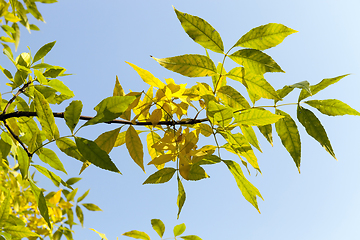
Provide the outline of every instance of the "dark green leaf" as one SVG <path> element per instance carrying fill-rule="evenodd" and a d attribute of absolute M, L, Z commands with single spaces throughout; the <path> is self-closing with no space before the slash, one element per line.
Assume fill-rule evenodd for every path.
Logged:
<path fill-rule="evenodd" d="M 195 163 L 198 165 L 206 165 L 215 164 L 221 162 L 221 160 L 218 156 L 214 155 L 206 155 L 198 162 Z"/>
<path fill-rule="evenodd" d="M 90 203 L 83 203 L 82 205 L 87 209 L 91 211 L 102 211 L 97 205 Z"/>
<path fill-rule="evenodd" d="M 76 183 L 82 179 L 77 177 L 71 177 L 73 178 L 69 178 L 66 182 L 68 185 L 72 185 Z"/>
<path fill-rule="evenodd" d="M 181 236 L 179 237 L 185 240 L 203 240 L 201 238 L 195 235 L 189 235 L 185 236 Z"/>
<path fill-rule="evenodd" d="M 143 184 L 151 184 L 164 183 L 170 180 L 175 172 L 176 172 L 176 169 L 172 168 L 164 168 L 159 170 L 153 174 L 149 176 Z"/>
<path fill-rule="evenodd" d="M 209 178 L 208 174 L 205 171 L 199 164 L 194 164 L 193 166 L 192 164 L 189 172 L 187 181 L 188 180 L 196 181 L 199 180 L 206 178 Z"/>
<path fill-rule="evenodd" d="M 302 107 L 298 107 L 297 112 L 297 117 L 299 121 L 305 128 L 308 134 L 311 136 L 321 144 L 325 149 L 327 151 L 336 159 L 335 154 L 333 150 L 325 130 L 324 128 L 317 117 L 309 110 Z"/>
<path fill-rule="evenodd" d="M 107 170 L 120 173 L 116 166 L 111 160 L 107 153 L 103 150 L 94 142 L 93 141 L 78 137 L 75 138 L 76 145 L 81 154 L 85 157 L 85 159 L 94 164 L 94 165 Z"/>

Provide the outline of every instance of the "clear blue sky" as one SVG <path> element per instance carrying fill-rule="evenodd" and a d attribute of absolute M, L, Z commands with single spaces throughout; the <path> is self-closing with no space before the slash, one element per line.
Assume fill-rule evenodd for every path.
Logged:
<path fill-rule="evenodd" d="M 240 37 L 252 28 L 271 22 L 281 23 L 300 32 L 289 36 L 281 45 L 266 51 L 287 72 L 266 75 L 268 81 L 277 88 L 305 80 L 315 84 L 323 79 L 353 73 L 317 95 L 315 99 L 339 99 L 360 111 L 360 47 L 359 42 L 360 2 L 356 0 L 331 0 L 273 1 L 257 0 L 249 1 L 213 0 L 183 1 L 167 0 L 145 1 L 93 1 L 74 1 L 64 0 L 54 5 L 39 5 L 47 24 L 37 23 L 42 31 L 29 34 L 23 29 L 18 54 L 31 48 L 33 53 L 44 44 L 56 40 L 56 45 L 45 59 L 47 63 L 64 67 L 73 75 L 61 79 L 74 91 L 76 100 L 80 100 L 84 103 L 83 115 L 94 115 L 93 107 L 106 97 L 112 95 L 116 74 L 125 90 L 141 91 L 148 88 L 132 68 L 124 62 L 128 61 L 148 70 L 161 79 L 172 77 L 178 83 L 192 84 L 198 81 L 210 82 L 210 78 L 189 79 L 167 70 L 158 65 L 149 55 L 160 58 L 192 53 L 204 54 L 202 47 L 191 40 L 183 30 L 173 10 L 172 4 L 179 10 L 205 19 L 220 33 L 226 49 L 230 48 Z M 75 225 L 75 239 L 99 239 L 95 233 L 86 228 L 93 228 L 107 235 L 107 239 L 131 239 L 120 235 L 134 229 L 146 231 L 152 239 L 159 239 L 149 223 L 152 218 L 160 218 L 166 225 L 165 237 L 172 237 L 172 227 L 183 222 L 187 225 L 186 234 L 196 234 L 205 240 L 234 239 L 318 240 L 359 239 L 360 233 L 360 193 L 359 130 L 358 125 L 360 118 L 352 116 L 326 117 L 314 110 L 326 129 L 338 160 L 336 161 L 300 127 L 302 140 L 302 154 L 301 175 L 290 157 L 274 132 L 274 148 L 261 138 L 262 153 L 256 152 L 263 175 L 253 175 L 248 178 L 260 191 L 266 201 L 259 200 L 261 215 L 243 198 L 233 178 L 224 165 L 212 166 L 205 169 L 212 178 L 196 182 L 184 182 L 187 198 L 180 219 L 176 220 L 177 183 L 174 179 L 163 185 L 142 185 L 143 181 L 155 170 L 148 166 L 146 175 L 133 163 L 124 146 L 113 150 L 111 156 L 123 175 L 119 175 L 91 166 L 80 176 L 84 179 L 75 185 L 81 193 L 91 188 L 86 201 L 98 204 L 104 212 L 85 212 L 85 229 Z M 112 129 L 117 126 L 102 125 L 89 127 L 78 132 L 81 136 L 94 139 L 103 131 Z M 60 154 L 70 178 L 77 175 L 82 165 L 77 161 Z M 42 187 L 52 188 L 50 182 L 38 176 Z M 61 120 L 57 120 L 63 135 L 69 133 Z M 289 106 L 282 110 L 295 114 L 295 107 Z M 56 111 L 63 111 L 69 101 L 55 108 Z M 210 54 L 217 61 L 221 60 L 218 54 Z M 294 91 L 292 100 L 296 101 L 298 92 Z M 5 78 L 1 75 L 0 82 L 3 88 Z M 5 63 L 5 56 L 0 56 L 0 61 Z M 225 155 L 229 160 L 235 156 Z M 145 162 L 150 160 L 147 154 Z"/>

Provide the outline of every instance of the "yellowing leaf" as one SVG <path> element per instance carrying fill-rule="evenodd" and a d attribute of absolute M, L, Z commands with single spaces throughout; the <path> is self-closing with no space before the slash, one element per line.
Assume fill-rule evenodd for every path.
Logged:
<path fill-rule="evenodd" d="M 307 104 L 317 109 L 322 113 L 331 116 L 347 115 L 345 114 L 351 115 L 360 116 L 360 113 L 346 104 L 339 100 L 335 99 L 329 99 L 325 100 L 314 100 L 306 101 Z"/>
<path fill-rule="evenodd" d="M 128 150 L 130 155 L 136 164 L 138 164 L 145 173 L 145 171 L 143 163 L 143 146 L 137 132 L 136 131 L 133 126 L 130 125 L 130 126 L 126 132 L 126 146 Z"/>
<path fill-rule="evenodd" d="M 204 47 L 204 48 L 209 49 L 215 52 L 223 53 L 224 49 L 223 43 L 218 32 L 206 21 L 196 16 L 193 16 L 189 14 L 180 12 L 174 8 L 177 16 L 180 21 L 182 26 L 187 34 L 197 43 Z"/>
<path fill-rule="evenodd" d="M 137 239 L 148 240 L 150 240 L 150 237 L 144 232 L 139 231 L 135 230 L 131 230 L 133 231 L 126 232 L 122 234 L 122 235 L 130 237 Z"/>
<path fill-rule="evenodd" d="M 291 117 L 290 115 L 278 109 L 276 109 L 276 114 L 283 116 L 285 116 L 275 123 L 276 130 L 284 146 L 290 154 L 292 157 L 300 173 L 301 148 L 300 136 L 295 122 Z"/>
<path fill-rule="evenodd" d="M 149 165 L 153 164 L 155 165 L 159 165 L 164 164 L 168 162 L 173 160 L 175 157 L 175 155 L 169 154 L 163 154 L 161 155 L 160 155 L 156 157 L 151 161 L 147 164 Z"/>
<path fill-rule="evenodd" d="M 217 96 L 219 96 L 221 100 L 221 102 L 230 107 L 236 110 L 241 110 L 250 108 L 250 106 L 246 99 L 236 90 L 230 86 L 222 86 L 217 92 Z"/>
<path fill-rule="evenodd" d="M 97 205 L 90 203 L 84 203 L 82 204 L 87 210 L 94 211 L 102 211 Z"/>
<path fill-rule="evenodd" d="M 36 200 L 37 205 L 41 215 L 43 217 L 47 224 L 50 228 L 51 230 L 51 224 L 50 222 L 48 209 L 45 198 L 41 189 L 36 186 L 34 182 L 30 179 L 29 182 L 30 186 Z"/>
<path fill-rule="evenodd" d="M 116 76 L 116 81 L 115 86 L 113 92 L 113 96 L 125 96 L 125 93 L 118 79 L 118 76 Z"/>
<path fill-rule="evenodd" d="M 162 110 L 160 109 L 156 109 L 151 113 L 150 117 L 150 121 L 154 127 L 155 126 L 158 124 L 162 117 Z"/>
<path fill-rule="evenodd" d="M 77 100 L 76 101 L 72 101 L 69 105 L 65 110 L 64 114 L 64 118 L 67 125 L 73 134 L 73 131 L 77 124 L 80 118 L 81 113 L 82 109 L 83 106 L 81 101 Z"/>
<path fill-rule="evenodd" d="M 182 183 L 179 177 L 177 177 L 178 185 L 178 194 L 177 201 L 178 211 L 177 218 L 179 218 L 179 216 L 181 212 L 181 211 L 186 199 L 186 194 Z"/>
<path fill-rule="evenodd" d="M 7 226 L 2 229 L 2 230 L 7 233 L 11 234 L 12 237 L 15 237 L 20 239 L 28 237 L 41 237 L 36 233 L 31 231 L 30 228 L 23 226 Z"/>
<path fill-rule="evenodd" d="M 153 57 L 159 64 L 167 69 L 189 77 L 200 77 L 211 76 L 216 74 L 216 69 L 215 65 L 211 59 L 206 56 L 194 54 L 186 54 L 188 55 L 174 56 L 176 57 L 164 58 L 160 59 Z"/>
<path fill-rule="evenodd" d="M 58 157 L 57 156 L 55 152 L 50 149 L 45 148 L 41 148 L 43 149 L 38 153 L 40 160 L 49 165 L 53 168 L 57 170 L 61 171 L 67 174 L 67 173 L 62 163 Z"/>
<path fill-rule="evenodd" d="M 108 154 L 109 154 L 112 149 L 113 148 L 119 134 L 120 128 L 119 128 L 106 132 L 102 133 L 94 142 L 103 150 Z"/>
<path fill-rule="evenodd" d="M 143 184 L 155 184 L 168 182 L 172 177 L 176 171 L 176 169 L 172 168 L 164 168 L 162 169 L 161 169 L 156 172 L 148 177 Z"/>
<path fill-rule="evenodd" d="M 186 229 L 186 227 L 184 223 L 181 224 L 177 225 L 176 225 L 173 230 L 174 236 L 176 237 L 182 234 Z"/>
<path fill-rule="evenodd" d="M 143 80 L 146 83 L 150 85 L 158 88 L 161 89 L 166 85 L 157 78 L 153 76 L 150 72 L 139 67 L 131 63 L 127 62 L 131 67 L 133 67 L 136 72 L 137 70 L 137 72 Z"/>
<path fill-rule="evenodd" d="M 259 143 L 257 139 L 256 135 L 252 127 L 250 126 L 244 125 L 240 125 L 241 130 L 243 134 L 246 139 L 251 145 L 255 147 L 261 152 L 262 152 L 260 148 Z"/>
<path fill-rule="evenodd" d="M 247 87 L 248 85 L 248 90 L 249 94 L 253 94 L 258 95 L 258 96 L 263 98 L 277 100 L 281 100 L 274 88 L 262 77 L 264 76 L 252 74 L 251 72 L 246 72 L 246 74 L 243 79 L 246 84 Z"/>
<path fill-rule="evenodd" d="M 162 238 L 165 231 L 165 226 L 163 222 L 159 219 L 152 219 L 151 222 L 151 224 L 153 228 L 158 234 L 161 238 Z"/>
<path fill-rule="evenodd" d="M 48 52 L 50 52 L 54 45 L 55 45 L 56 41 L 52 42 L 46 44 L 39 49 L 36 53 L 33 59 L 33 63 L 34 63 L 41 59 L 45 56 L 46 56 Z"/>
<path fill-rule="evenodd" d="M 99 235 L 100 238 L 101 236 L 101 240 L 108 240 L 105 235 L 105 234 L 99 232 L 94 229 L 90 228 L 89 229 L 95 232 Z"/>
<path fill-rule="evenodd" d="M 284 72 L 276 62 L 268 55 L 258 50 L 252 49 L 243 49 L 234 53 L 229 56 L 232 60 L 241 65 L 248 71 L 250 71 L 257 75 L 261 75 L 267 72 Z"/>
<path fill-rule="evenodd" d="M 242 47 L 255 49 L 260 50 L 264 50 L 275 46 L 279 44 L 289 35 L 298 32 L 281 24 L 273 23 L 268 24 L 264 25 L 254 28 L 247 33 L 238 40 L 234 47 L 240 46 Z"/>
<path fill-rule="evenodd" d="M 48 200 L 49 202 L 50 203 L 54 205 L 57 205 L 55 204 L 59 203 L 61 196 L 62 191 L 61 189 L 57 191 L 54 195 L 55 196 L 53 196 Z"/>
<path fill-rule="evenodd" d="M 278 121 L 280 119 L 284 117 L 279 115 L 274 114 L 267 110 L 266 110 L 254 108 L 246 110 L 245 110 L 239 113 L 235 113 L 234 116 L 235 118 L 234 123 L 238 124 L 239 125 L 262 126 L 274 123 Z"/>

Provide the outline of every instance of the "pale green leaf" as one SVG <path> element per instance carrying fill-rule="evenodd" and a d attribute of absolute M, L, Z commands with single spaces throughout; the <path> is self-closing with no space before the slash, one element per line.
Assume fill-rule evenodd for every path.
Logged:
<path fill-rule="evenodd" d="M 165 84 L 162 82 L 157 78 L 153 76 L 153 74 L 146 70 L 139 67 L 134 64 L 127 62 L 131 67 L 133 67 L 136 72 L 137 70 L 137 72 L 143 80 L 144 82 L 149 84 L 150 85 L 158 88 L 161 89 L 165 87 Z"/>
<path fill-rule="evenodd" d="M 297 112 L 297 117 L 299 121 L 305 128 L 308 134 L 311 136 L 323 146 L 327 152 L 329 152 L 336 160 L 335 154 L 333 150 L 325 130 L 318 118 L 309 110 L 302 107 L 298 107 Z"/>
<path fill-rule="evenodd" d="M 222 86 L 217 92 L 217 96 L 220 97 L 222 103 L 234 109 L 235 110 L 241 110 L 250 108 L 250 106 L 246 99 L 236 90 L 233 87 L 229 86 Z"/>
<path fill-rule="evenodd" d="M 217 73 L 215 65 L 211 59 L 206 56 L 195 54 L 186 54 L 188 55 L 174 56 L 176 57 L 164 58 L 160 59 L 153 57 L 159 64 L 167 69 L 185 76 L 190 77 L 200 77 L 211 76 Z"/>
<path fill-rule="evenodd" d="M 31 180 L 29 180 L 29 181 L 31 188 L 32 191 L 35 197 L 37 204 L 39 210 L 41 215 L 47 223 L 51 230 L 51 225 L 49 216 L 48 209 L 45 198 L 41 189 L 37 187 L 33 181 Z"/>
<path fill-rule="evenodd" d="M 233 111 L 230 107 L 226 107 L 217 103 L 214 101 L 210 101 L 208 104 L 208 106 L 207 111 L 209 116 L 213 117 L 216 122 L 221 126 L 224 127 L 230 124 L 232 120 L 233 116 Z"/>
<path fill-rule="evenodd" d="M 94 211 L 102 211 L 97 205 L 90 203 L 84 203 L 82 204 L 87 210 Z"/>
<path fill-rule="evenodd" d="M 80 161 L 85 162 L 86 160 L 79 151 L 77 146 L 75 143 L 75 142 L 68 138 L 61 138 L 56 140 L 56 144 L 59 149 L 67 155 L 76 159 Z"/>
<path fill-rule="evenodd" d="M 325 100 L 314 100 L 306 101 L 307 104 L 317 109 L 322 113 L 331 116 L 347 115 L 345 114 L 351 115 L 360 116 L 360 112 L 357 111 L 341 101 L 336 99 L 329 99 Z"/>
<path fill-rule="evenodd" d="M 300 173 L 301 150 L 301 145 L 299 132 L 295 122 L 291 117 L 290 115 L 278 109 L 276 109 L 276 114 L 283 116 L 285 116 L 275 123 L 275 127 L 278 135 L 280 138 L 282 143 L 287 150 L 290 154 L 294 161 Z"/>
<path fill-rule="evenodd" d="M 232 59 L 232 60 L 241 65 L 244 66 L 247 71 L 250 71 L 257 75 L 262 75 L 267 72 L 284 72 L 280 67 L 270 56 L 266 54 L 261 51 L 253 49 L 242 49 L 228 56 Z"/>
<path fill-rule="evenodd" d="M 52 49 L 56 42 L 56 41 L 52 42 L 46 44 L 39 49 L 36 53 L 34 57 L 33 62 L 34 63 L 41 59 Z"/>
<path fill-rule="evenodd" d="M 161 238 L 162 238 L 165 231 L 165 226 L 163 222 L 159 219 L 152 219 L 151 222 L 151 224 L 153 228 L 158 234 Z"/>
<path fill-rule="evenodd" d="M 260 50 L 264 50 L 269 48 L 274 47 L 279 44 L 289 35 L 298 32 L 281 24 L 274 23 L 270 23 L 265 25 L 254 28 L 247 33 L 238 40 L 234 47 L 238 47 L 238 46 Z"/>
<path fill-rule="evenodd" d="M 38 80 L 40 84 L 44 85 L 48 84 L 48 81 L 44 75 L 39 70 L 35 69 L 34 71 L 34 75 L 35 75 L 37 80 Z"/>
<path fill-rule="evenodd" d="M 224 47 L 219 33 L 207 22 L 205 20 L 195 16 L 185 13 L 179 11 L 174 8 L 177 16 L 180 21 L 182 26 L 187 34 L 197 43 L 204 47 L 204 48 L 209 49 L 215 52 L 222 53 L 224 52 Z"/>
<path fill-rule="evenodd" d="M 174 234 L 175 238 L 176 237 L 182 234 L 186 229 L 186 226 L 183 222 L 182 224 L 176 225 L 173 230 Z"/>
<path fill-rule="evenodd" d="M 252 74 L 251 72 L 246 72 L 246 73 L 243 80 L 248 88 L 248 92 L 259 96 L 263 98 L 277 100 L 281 100 L 281 99 L 278 95 L 273 87 L 265 80 L 263 76 L 259 75 Z"/>
<path fill-rule="evenodd" d="M 182 183 L 179 177 L 177 178 L 178 184 L 178 194 L 177 201 L 178 211 L 177 218 L 179 218 L 179 216 L 181 212 L 181 211 L 186 199 L 186 194 Z"/>
<path fill-rule="evenodd" d="M 278 95 L 280 99 L 275 101 L 279 101 L 280 100 L 289 94 L 294 88 L 290 86 L 287 85 L 285 86 L 281 89 L 277 90 L 276 92 Z"/>
<path fill-rule="evenodd" d="M 335 83 L 342 79 L 343 78 L 349 75 L 350 74 L 346 74 L 346 75 L 339 76 L 334 78 L 330 78 L 324 79 L 322 81 L 315 85 L 311 85 L 310 87 L 310 91 L 312 95 L 314 95 L 320 91 L 324 89 L 330 85 Z M 310 96 L 311 96 L 309 92 L 304 90 L 303 89 L 300 93 L 298 101 L 300 102 L 302 100 Z"/>
<path fill-rule="evenodd" d="M 301 81 L 303 82 L 299 82 L 291 85 L 289 87 L 302 89 L 306 91 L 309 95 L 312 95 L 310 87 L 310 83 L 307 81 Z"/>
<path fill-rule="evenodd" d="M 103 150 L 104 150 L 108 155 L 112 149 L 113 148 L 120 130 L 120 128 L 119 128 L 106 132 L 102 133 L 94 142 Z"/>
<path fill-rule="evenodd" d="M 76 100 L 71 102 L 68 107 L 67 106 L 64 113 L 64 117 L 66 124 L 69 128 L 72 133 L 73 133 L 74 129 L 79 121 L 83 105 L 81 101 L 80 100 Z"/>
<path fill-rule="evenodd" d="M 10 201 L 11 200 L 10 196 L 10 192 L 8 190 L 2 189 L 3 190 L 4 190 L 5 197 L 2 201 L 1 205 L 0 206 L 0 223 L 3 222 L 5 222 L 8 218 L 11 210 Z"/>
<path fill-rule="evenodd" d="M 38 155 L 41 161 L 48 164 L 50 166 L 55 169 L 63 172 L 67 174 L 67 173 L 62 163 L 58 157 L 57 156 L 55 152 L 50 149 L 46 148 L 42 148 L 42 151 L 38 153 Z"/>
<path fill-rule="evenodd" d="M 38 170 L 38 171 L 48 178 L 53 182 L 55 186 L 59 187 L 60 183 L 62 183 L 62 179 L 58 176 L 44 167 L 43 167 L 39 165 L 30 165 L 34 167 Z"/>
<path fill-rule="evenodd" d="M 244 125 L 240 125 L 241 130 L 244 136 L 249 143 L 256 148 L 261 152 L 262 152 L 257 138 L 255 132 L 251 126 Z"/>
<path fill-rule="evenodd" d="M 16 157 L 18 161 L 21 174 L 23 179 L 25 179 L 28 177 L 28 173 L 29 169 L 30 161 L 29 157 L 25 150 L 20 146 L 17 149 L 16 153 Z"/>
<path fill-rule="evenodd" d="M 161 169 L 156 172 L 148 177 L 143 184 L 155 184 L 168 182 L 172 177 L 176 171 L 176 169 L 172 168 L 164 168 L 162 169 Z"/>
<path fill-rule="evenodd" d="M 245 72 L 245 68 L 243 67 L 236 67 L 232 69 L 225 75 L 228 77 L 232 79 L 240 82 L 247 87 L 246 82 L 244 82 Z"/>
<path fill-rule="evenodd" d="M 88 194 L 90 190 L 89 188 L 84 194 L 77 199 L 77 201 L 78 203 L 82 201 Z"/>
<path fill-rule="evenodd" d="M 54 117 L 51 109 L 49 105 L 49 104 L 45 98 L 38 90 L 34 89 L 34 103 L 38 119 L 47 139 L 50 141 L 59 138 L 59 132 L 57 126 L 56 126 Z"/>
<path fill-rule="evenodd" d="M 74 93 L 61 81 L 56 79 L 52 79 L 54 80 L 49 81 L 47 85 L 51 87 L 62 94 L 67 95 L 65 96 L 73 97 L 74 95 Z"/>
<path fill-rule="evenodd" d="M 118 76 L 116 76 L 116 80 L 115 85 L 113 92 L 113 96 L 125 96 L 125 93 L 118 79 Z"/>
<path fill-rule="evenodd" d="M 7 226 L 2 229 L 2 230 L 7 233 L 11 234 L 12 237 L 18 238 L 20 239 L 28 237 L 41 237 L 36 233 L 31 231 L 30 228 L 23 226 Z"/>
<path fill-rule="evenodd" d="M 245 177 L 243 173 L 239 164 L 233 161 L 229 160 L 223 160 L 223 161 L 227 166 L 230 171 L 233 175 L 239 188 L 243 195 L 245 199 L 249 202 L 260 212 L 257 201 L 257 196 L 258 196 L 262 199 L 263 199 L 258 189 L 251 184 Z"/>
<path fill-rule="evenodd" d="M 75 138 L 76 145 L 79 151 L 84 157 L 87 160 L 96 166 L 111 171 L 120 173 L 120 172 L 116 166 L 111 160 L 108 154 L 103 150 L 93 141 L 78 137 Z"/>
<path fill-rule="evenodd" d="M 135 230 L 131 230 L 133 231 L 126 232 L 122 234 L 122 235 L 137 239 L 148 240 L 150 240 L 150 237 L 144 232 L 139 231 Z"/>
<path fill-rule="evenodd" d="M 280 119 L 284 117 L 274 114 L 267 110 L 257 108 L 253 108 L 251 109 L 245 110 L 240 112 L 234 113 L 235 120 L 233 121 L 238 125 L 243 125 L 258 126 L 262 126 L 274 123 L 278 121 Z"/>

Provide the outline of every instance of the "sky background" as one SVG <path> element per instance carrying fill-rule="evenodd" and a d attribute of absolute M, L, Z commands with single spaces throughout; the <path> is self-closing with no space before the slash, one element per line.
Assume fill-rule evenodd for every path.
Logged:
<path fill-rule="evenodd" d="M 300 32 L 291 35 L 276 47 L 266 51 L 287 73 L 268 73 L 264 76 L 276 89 L 306 80 L 314 85 L 325 78 L 330 78 L 349 73 L 353 74 L 317 94 L 313 99 L 339 99 L 359 111 L 360 107 L 360 47 L 359 43 L 360 1 L 336 0 L 269 1 L 261 0 L 245 1 L 215 0 L 179 1 L 172 0 L 134 1 L 74 1 L 64 0 L 51 5 L 37 4 L 47 24 L 37 23 L 42 31 L 29 34 L 23 28 L 18 55 L 30 47 L 33 54 L 43 45 L 56 40 L 56 45 L 46 57 L 44 62 L 64 67 L 73 75 L 60 79 L 75 92 L 74 100 L 81 100 L 84 106 L 83 115 L 95 115 L 93 108 L 104 98 L 111 96 L 117 74 L 125 91 L 141 91 L 149 88 L 125 60 L 148 70 L 160 79 L 173 77 L 176 83 L 188 83 L 188 87 L 200 81 L 210 83 L 210 78 L 186 78 L 163 68 L 148 55 L 160 58 L 188 54 L 204 54 L 204 49 L 190 39 L 181 26 L 173 10 L 172 5 L 180 11 L 201 17 L 211 24 L 220 34 L 226 49 L 230 49 L 238 39 L 252 28 L 269 23 L 281 23 Z M 75 185 L 81 194 L 90 188 L 90 192 L 85 201 L 99 205 L 103 212 L 85 212 L 85 228 L 76 225 L 74 239 L 101 239 L 89 227 L 106 234 L 108 239 L 131 239 L 120 234 L 134 229 L 147 232 L 152 239 L 159 239 L 149 222 L 153 218 L 160 218 L 166 225 L 165 238 L 173 236 L 172 229 L 176 224 L 185 223 L 187 227 L 185 235 L 195 234 L 205 240 L 226 239 L 275 239 L 279 240 L 322 239 L 359 239 L 360 234 L 359 145 L 359 117 L 350 116 L 328 117 L 313 110 L 325 127 L 338 160 L 334 159 L 298 125 L 302 141 L 301 175 L 274 131 L 274 148 L 259 135 L 263 154 L 254 149 L 263 175 L 256 175 L 254 170 L 248 178 L 260 191 L 265 201 L 258 199 L 261 215 L 243 197 L 232 176 L 223 163 L 205 168 L 211 178 L 196 182 L 184 182 L 187 199 L 179 219 L 176 219 L 177 178 L 160 185 L 141 185 L 155 169 L 151 166 L 146 167 L 147 175 L 132 161 L 124 146 L 114 149 L 110 155 L 123 176 L 91 166 L 81 174 L 82 180 Z M 105 124 L 87 127 L 79 131 L 79 136 L 94 139 L 103 132 L 119 127 Z M 80 162 L 59 153 L 69 176 L 59 175 L 64 179 L 77 176 L 81 166 Z M 38 175 L 39 187 L 56 190 L 49 181 Z M 60 127 L 61 135 L 68 135 L 69 131 L 62 120 L 56 120 Z M 294 106 L 280 108 L 295 117 L 296 110 Z M 296 102 L 299 91 L 294 90 L 287 101 Z M 66 101 L 62 105 L 54 107 L 54 111 L 63 111 L 70 101 Z M 222 60 L 220 54 L 209 52 L 216 63 Z M 4 92 L 5 76 L 0 76 L 1 92 Z M 2 67 L 9 63 L 3 54 L 0 59 Z M 223 154 L 222 158 L 237 160 L 233 155 Z M 234 66 L 229 59 L 225 67 L 228 71 Z M 146 149 L 145 162 L 150 162 Z M 235 87 L 239 86 L 234 81 L 228 80 Z"/>

